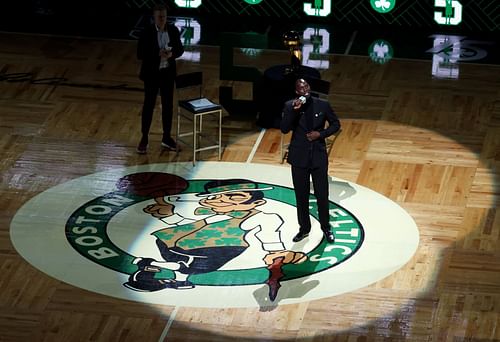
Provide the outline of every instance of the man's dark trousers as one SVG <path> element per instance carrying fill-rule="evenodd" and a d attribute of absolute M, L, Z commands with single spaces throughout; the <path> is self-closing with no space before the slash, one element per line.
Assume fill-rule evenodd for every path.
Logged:
<path fill-rule="evenodd" d="M 172 126 L 173 106 L 173 96 L 175 76 L 170 68 L 159 69 L 157 76 L 151 77 L 144 80 L 144 101 L 142 113 L 142 125 L 141 129 L 143 138 L 147 139 L 151 125 L 158 92 L 160 92 L 161 98 L 162 117 L 163 135 L 163 141 L 167 141 L 170 136 Z"/>
<path fill-rule="evenodd" d="M 298 218 L 301 232 L 308 233 L 311 228 L 309 205 L 310 182 L 309 180 L 311 175 L 314 189 L 314 193 L 317 201 L 319 220 L 323 231 L 330 229 L 329 221 L 328 200 L 329 193 L 328 188 L 328 176 L 326 167 L 308 168 L 304 168 L 292 166 L 291 169 L 294 188 L 295 193 Z"/>

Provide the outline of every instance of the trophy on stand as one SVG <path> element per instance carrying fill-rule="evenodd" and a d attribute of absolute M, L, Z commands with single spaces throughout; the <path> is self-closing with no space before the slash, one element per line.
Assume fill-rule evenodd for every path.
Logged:
<path fill-rule="evenodd" d="M 300 34 L 296 31 L 288 31 L 283 34 L 283 42 L 285 46 L 289 49 L 291 58 L 290 65 L 289 67 L 285 69 L 285 74 L 295 73 L 299 72 L 302 61 L 302 45 L 301 38 Z"/>

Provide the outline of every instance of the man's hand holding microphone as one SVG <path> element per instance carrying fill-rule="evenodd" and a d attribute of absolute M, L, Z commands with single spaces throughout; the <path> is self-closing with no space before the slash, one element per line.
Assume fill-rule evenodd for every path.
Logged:
<path fill-rule="evenodd" d="M 297 98 L 293 101 L 293 108 L 294 110 L 298 110 L 305 104 L 307 100 L 306 96 L 302 96 L 304 95 L 301 96 Z"/>

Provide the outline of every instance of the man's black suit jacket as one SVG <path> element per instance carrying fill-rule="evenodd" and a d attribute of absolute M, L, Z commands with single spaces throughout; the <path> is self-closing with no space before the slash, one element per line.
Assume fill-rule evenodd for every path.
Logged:
<path fill-rule="evenodd" d="M 336 132 L 340 129 L 340 123 L 336 115 L 327 101 L 314 97 L 310 97 L 307 103 L 297 110 L 293 110 L 293 100 L 287 101 L 284 106 L 282 122 L 280 126 L 282 133 L 286 134 L 291 130 L 293 131 L 288 151 L 287 162 L 294 166 L 304 168 L 328 167 L 328 158 L 325 139 Z M 306 134 L 310 131 L 318 131 L 321 137 L 314 141 L 308 141 Z M 328 127 L 325 127 L 328 121 Z"/>
<path fill-rule="evenodd" d="M 160 49 L 158 43 L 158 32 L 155 24 L 146 26 L 140 36 L 137 47 L 137 58 L 142 61 L 139 77 L 143 80 L 153 79 L 158 76 L 160 63 Z M 180 39 L 180 34 L 178 29 L 172 24 L 168 24 L 166 26 L 170 41 L 168 46 L 172 47 L 172 57 L 168 59 L 169 67 L 169 71 L 173 72 L 172 75 L 176 75 L 176 63 L 175 59 L 181 56 L 184 52 L 184 48 Z"/>

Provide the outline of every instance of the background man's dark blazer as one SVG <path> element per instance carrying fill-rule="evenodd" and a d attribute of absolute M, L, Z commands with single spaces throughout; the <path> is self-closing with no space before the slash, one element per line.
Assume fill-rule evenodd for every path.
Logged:
<path fill-rule="evenodd" d="M 336 132 L 340 129 L 340 122 L 327 101 L 314 97 L 310 97 L 311 103 L 305 108 L 294 110 L 292 100 L 286 102 L 284 108 L 283 116 L 280 127 L 282 132 L 286 134 L 291 130 L 293 131 L 288 151 L 287 162 L 294 166 L 304 168 L 328 167 L 328 158 L 326 150 L 326 143 L 325 139 Z M 320 138 L 314 141 L 308 141 L 306 135 L 308 131 L 307 116 L 312 116 L 312 130 L 320 132 Z M 329 126 L 325 129 L 325 122 L 329 122 Z"/>
<path fill-rule="evenodd" d="M 159 53 L 160 49 L 158 43 L 157 30 L 155 24 L 147 25 L 141 34 L 138 42 L 137 53 L 137 58 L 142 61 L 139 77 L 144 81 L 156 77 L 159 71 L 160 59 Z M 168 46 L 172 47 L 172 57 L 168 59 L 169 67 L 169 71 L 176 75 L 176 63 L 175 59 L 179 57 L 183 54 L 184 50 L 182 43 L 181 43 L 179 30 L 172 24 L 167 24 L 166 26 L 170 41 Z"/>

